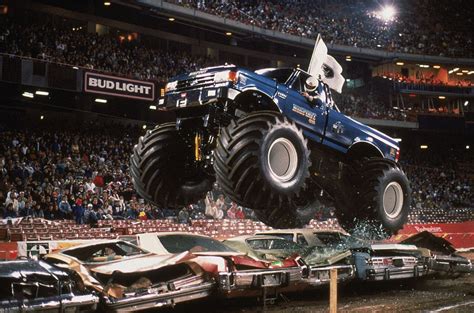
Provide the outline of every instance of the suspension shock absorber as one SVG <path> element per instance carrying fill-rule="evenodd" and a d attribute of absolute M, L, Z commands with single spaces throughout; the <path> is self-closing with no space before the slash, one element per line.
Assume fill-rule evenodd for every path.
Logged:
<path fill-rule="evenodd" d="M 202 144 L 202 135 L 198 132 L 196 132 L 194 140 L 195 144 L 195 161 L 201 161 L 202 159 L 201 142 Z"/>

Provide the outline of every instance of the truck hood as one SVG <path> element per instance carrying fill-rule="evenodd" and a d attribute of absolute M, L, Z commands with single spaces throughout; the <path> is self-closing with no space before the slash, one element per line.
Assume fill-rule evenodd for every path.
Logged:
<path fill-rule="evenodd" d="M 350 121 L 358 125 L 358 129 L 367 135 L 367 137 L 365 138 L 360 138 L 358 137 L 354 140 L 356 141 L 360 140 L 365 141 L 372 141 L 368 138 L 379 141 L 384 144 L 390 147 L 391 148 L 399 149 L 399 145 L 397 141 L 396 141 L 391 137 L 371 127 L 359 122 L 351 117 L 347 117 Z"/>
<path fill-rule="evenodd" d="M 178 75 L 169 79 L 170 82 L 175 81 L 180 81 L 195 77 L 199 75 L 205 74 L 209 74 L 228 70 L 236 69 L 236 65 L 221 65 L 219 66 L 209 67 L 200 69 L 200 70 L 183 74 Z"/>

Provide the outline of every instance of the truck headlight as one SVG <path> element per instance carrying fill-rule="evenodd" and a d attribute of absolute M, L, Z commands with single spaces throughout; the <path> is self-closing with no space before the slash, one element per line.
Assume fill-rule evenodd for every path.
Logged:
<path fill-rule="evenodd" d="M 238 82 L 238 72 L 227 70 L 229 71 L 224 71 L 216 73 L 214 76 L 214 83 L 230 82 L 234 83 L 234 84 Z"/>
<path fill-rule="evenodd" d="M 168 82 L 165 87 L 165 93 L 168 92 L 176 90 L 177 85 L 177 81 L 172 81 L 174 82 Z"/>

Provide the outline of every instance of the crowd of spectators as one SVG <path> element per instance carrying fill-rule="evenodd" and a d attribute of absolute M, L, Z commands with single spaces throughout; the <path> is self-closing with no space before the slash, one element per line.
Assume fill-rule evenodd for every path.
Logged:
<path fill-rule="evenodd" d="M 73 27 L 64 21 L 59 21 L 45 16 L 40 23 L 33 20 L 22 21 L 13 21 L 4 17 L 0 17 L 0 52 L 27 57 L 99 70 L 130 76 L 134 78 L 161 81 L 165 81 L 169 78 L 178 74 L 198 69 L 216 63 L 207 57 L 193 56 L 182 51 L 175 51 L 160 49 L 153 49 L 148 47 L 132 37 L 128 39 L 115 34 L 108 34 L 100 35 L 87 32 L 85 27 Z"/>
<path fill-rule="evenodd" d="M 237 205 L 227 199 L 216 189 L 208 193 L 207 197 L 199 203 L 177 210 L 156 207 L 137 197 L 128 171 L 129 157 L 142 129 L 135 127 L 124 128 L 118 125 L 100 125 L 86 122 L 72 129 L 66 125 L 59 130 L 50 128 L 13 129 L 0 127 L 0 210 L 3 218 L 33 216 L 50 220 L 65 219 L 74 219 L 77 224 L 95 224 L 98 220 L 117 219 L 136 219 L 140 220 L 174 218 L 185 224 L 191 219 L 216 218 L 244 219 L 252 216 L 252 212 Z"/>
<path fill-rule="evenodd" d="M 474 52 L 470 48 L 473 42 L 473 6 L 468 6 L 460 0 L 449 1 L 445 0 L 439 1 L 418 0 L 412 1 L 405 0 L 396 2 L 396 15 L 388 20 L 381 19 L 378 13 L 382 8 L 381 4 L 375 1 L 358 0 L 354 1 L 308 0 L 270 0 L 258 1 L 254 0 L 236 1 L 208 0 L 167 0 L 170 2 L 241 22 L 272 30 L 299 36 L 315 38 L 319 32 L 326 42 L 363 48 L 379 49 L 398 52 L 456 57 L 472 57 Z"/>
<path fill-rule="evenodd" d="M 460 93 L 468 93 L 473 91 L 468 88 L 473 87 L 472 80 L 466 79 L 448 80 L 446 83 L 438 79 L 435 73 L 427 73 L 417 72 L 414 78 L 402 75 L 401 73 L 391 72 L 386 72 L 382 75 L 378 75 L 385 79 L 389 79 L 402 84 L 409 86 L 413 89 L 435 91 L 455 92 Z"/>
<path fill-rule="evenodd" d="M 155 207 L 136 196 L 128 171 L 129 156 L 142 129 L 115 125 L 102 125 L 86 122 L 73 127 L 68 122 L 60 130 L 52 128 L 54 123 L 47 127 L 12 128 L 0 127 L 0 212 L 3 218 L 33 216 L 51 220 L 64 219 L 73 219 L 78 224 L 96 224 L 98 220 L 126 219 L 141 220 L 170 218 L 184 224 L 197 219 L 233 219 L 256 218 L 251 210 L 239 206 L 228 199 L 220 192 L 217 186 L 202 200 L 195 204 L 176 210 Z M 425 156 L 404 152 L 403 165 L 411 182 L 413 193 L 413 211 L 410 216 L 410 222 L 428 222 L 437 221 L 437 216 L 441 216 L 440 221 L 456 221 L 474 218 L 472 183 L 472 177 L 468 177 L 465 170 L 459 170 L 457 161 L 448 162 L 437 159 L 435 154 Z"/>
<path fill-rule="evenodd" d="M 474 193 L 472 189 L 472 181 L 474 178 L 474 168 L 472 165 L 472 157 L 468 153 L 464 153 L 449 151 L 433 153 L 429 151 L 417 153 L 409 150 L 403 152 L 402 165 L 410 181 L 412 192 L 412 210 L 410 214 L 410 219 L 411 223 L 450 222 L 468 220 L 474 219 Z M 468 164 L 468 168 L 460 168 L 460 164 Z"/>
<path fill-rule="evenodd" d="M 372 119 L 399 120 L 406 120 L 407 117 L 405 113 L 399 110 L 395 110 L 389 105 L 387 101 L 384 101 L 379 97 L 373 93 L 366 90 L 368 89 L 363 89 L 363 92 L 355 92 L 345 91 L 343 94 L 333 93 L 333 97 L 338 108 L 346 115 Z"/>

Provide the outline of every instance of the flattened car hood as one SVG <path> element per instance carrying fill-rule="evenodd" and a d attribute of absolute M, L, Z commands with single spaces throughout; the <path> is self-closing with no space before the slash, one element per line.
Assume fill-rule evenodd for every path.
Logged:
<path fill-rule="evenodd" d="M 447 240 L 443 238 L 436 236 L 431 233 L 427 231 L 423 231 L 408 238 L 400 242 L 406 244 L 412 244 L 418 246 L 416 247 L 425 248 L 438 253 L 450 255 L 456 252 L 456 250 L 451 243 Z"/>
<path fill-rule="evenodd" d="M 333 251 L 332 253 L 324 254 L 318 254 L 318 253 L 307 256 L 304 259 L 309 265 L 318 267 L 319 266 L 323 266 L 332 265 L 342 261 L 352 256 L 352 254 L 351 250 L 344 250 L 342 251 Z"/>
<path fill-rule="evenodd" d="M 212 252 L 206 251 L 208 252 L 192 252 L 193 255 L 200 256 L 219 256 L 224 257 L 239 256 L 243 256 L 247 254 L 240 252 Z"/>
<path fill-rule="evenodd" d="M 68 279 L 69 275 L 66 271 L 55 267 L 42 261 L 36 261 L 31 259 L 29 260 L 24 260 L 6 261 L 0 263 L 0 280 L 4 281 L 5 280 L 22 282 L 26 281 L 30 279 L 39 279 L 45 281 L 56 282 L 56 278 L 66 280 L 64 279 Z"/>
<path fill-rule="evenodd" d="M 145 272 L 146 271 L 155 270 L 163 267 L 180 263 L 185 262 L 196 257 L 188 252 L 184 252 L 176 255 L 146 255 L 142 257 L 135 258 L 118 261 L 108 264 L 104 265 L 100 265 L 91 269 L 92 272 L 98 273 L 106 275 L 110 275 L 114 272 L 127 273 Z"/>

